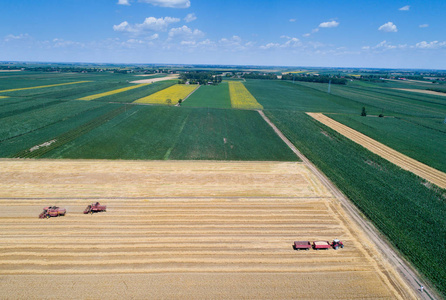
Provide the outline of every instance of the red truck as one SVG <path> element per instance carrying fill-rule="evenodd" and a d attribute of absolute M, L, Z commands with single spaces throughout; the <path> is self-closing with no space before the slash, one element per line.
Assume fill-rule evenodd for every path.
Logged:
<path fill-rule="evenodd" d="M 295 241 L 293 245 L 293 248 L 296 250 L 309 250 L 311 247 L 311 243 L 308 241 Z"/>
<path fill-rule="evenodd" d="M 50 206 L 44 208 L 42 213 L 39 216 L 39 218 L 48 218 L 53 217 L 64 216 L 66 213 L 66 209 L 57 207 L 58 206 Z"/>
<path fill-rule="evenodd" d="M 83 213 L 86 214 L 90 213 L 92 214 L 96 212 L 100 212 L 104 211 L 105 213 L 106 209 L 106 205 L 102 205 L 98 202 L 92 204 L 87 206 Z"/>

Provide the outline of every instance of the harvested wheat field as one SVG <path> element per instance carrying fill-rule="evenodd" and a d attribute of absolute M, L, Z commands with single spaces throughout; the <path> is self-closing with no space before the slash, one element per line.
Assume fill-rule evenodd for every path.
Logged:
<path fill-rule="evenodd" d="M 380 156 L 405 170 L 409 171 L 426 180 L 431 182 L 444 189 L 446 188 L 446 173 L 442 172 L 422 163 L 403 154 L 357 131 L 334 120 L 320 113 L 307 113 L 312 117 L 318 121 L 343 135 L 349 139 L 359 144 L 374 153 Z"/>
<path fill-rule="evenodd" d="M 2 298 L 126 299 L 131 298 L 269 298 L 324 298 L 331 294 L 340 295 L 344 298 L 390 298 L 409 299 L 415 297 L 392 267 L 384 261 L 365 235 L 347 216 L 339 203 L 304 164 L 283 162 L 127 161 L 2 160 L 0 172 L 0 291 Z M 293 251 L 293 240 L 331 240 L 339 237 L 347 247 L 337 251 Z M 37 219 L 43 206 L 56 205 L 68 209 L 65 217 Z M 107 212 L 90 215 L 81 214 L 88 204 L 97 201 L 107 205 Z"/>

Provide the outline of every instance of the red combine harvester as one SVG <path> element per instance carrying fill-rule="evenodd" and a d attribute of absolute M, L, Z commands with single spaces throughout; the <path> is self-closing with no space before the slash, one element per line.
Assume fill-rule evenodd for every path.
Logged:
<path fill-rule="evenodd" d="M 339 248 L 344 248 L 344 246 L 342 242 L 338 239 L 334 239 L 332 243 L 331 244 L 332 247 L 336 250 L 340 249 L 338 248 L 341 247 Z"/>
<path fill-rule="evenodd" d="M 86 214 L 90 213 L 93 214 L 93 213 L 106 211 L 106 205 L 102 205 L 98 202 L 92 204 L 87 206 L 83 213 Z"/>
<path fill-rule="evenodd" d="M 44 208 L 42 213 L 39 216 L 39 218 L 48 218 L 53 217 L 64 216 L 66 213 L 66 209 L 60 208 L 56 206 L 50 206 Z"/>
<path fill-rule="evenodd" d="M 327 241 L 314 241 L 313 244 L 313 248 L 316 250 L 323 249 L 327 250 L 331 247 L 331 243 L 330 243 Z"/>
<path fill-rule="evenodd" d="M 309 250 L 311 247 L 311 243 L 308 241 L 295 241 L 293 245 L 293 248 L 296 250 Z"/>

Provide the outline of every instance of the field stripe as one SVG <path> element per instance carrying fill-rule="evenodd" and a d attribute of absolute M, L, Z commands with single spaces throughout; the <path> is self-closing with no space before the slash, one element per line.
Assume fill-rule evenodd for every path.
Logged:
<path fill-rule="evenodd" d="M 143 83 L 145 84 L 140 84 L 128 87 L 118 89 L 106 92 L 88 96 L 77 99 L 78 100 L 84 100 L 88 101 L 93 100 L 107 96 L 115 94 L 124 92 L 130 90 L 134 89 L 151 84 L 152 83 Z"/>
<path fill-rule="evenodd" d="M 51 87 L 59 86 L 76 84 L 81 83 L 85 83 L 90 82 L 92 81 L 76 81 L 78 82 L 74 82 L 66 83 L 56 84 L 41 86 L 32 87 L 22 88 L 13 89 L 5 90 L 0 90 L 0 93 L 7 92 L 20 91 L 22 90 L 37 89 Z"/>
<path fill-rule="evenodd" d="M 8 96 L 0 96 L 0 99 L 9 98 Z"/>
<path fill-rule="evenodd" d="M 161 104 L 167 104 L 166 101 L 168 99 L 172 100 L 170 104 L 174 105 L 178 103 L 179 99 L 183 99 L 189 96 L 193 91 L 199 87 L 199 85 L 193 86 L 195 85 L 188 85 L 176 84 L 167 88 L 145 97 L 136 100 L 132 103 L 138 103 Z"/>
<path fill-rule="evenodd" d="M 373 139 L 320 113 L 306 113 L 316 120 L 329 127 L 372 152 L 380 156 L 403 169 L 413 173 L 422 178 L 442 188 L 446 188 L 446 174 L 407 156 Z"/>
<path fill-rule="evenodd" d="M 258 103 L 254 96 L 247 90 L 243 83 L 229 81 L 229 88 L 231 103 L 232 108 L 241 109 L 263 109 L 262 105 Z"/>

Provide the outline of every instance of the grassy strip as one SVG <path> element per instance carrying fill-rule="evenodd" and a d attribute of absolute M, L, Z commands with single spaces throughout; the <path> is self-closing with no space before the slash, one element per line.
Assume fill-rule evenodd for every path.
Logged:
<path fill-rule="evenodd" d="M 38 158 L 51 151 L 67 143 L 72 141 L 88 132 L 97 127 L 107 122 L 123 112 L 127 109 L 123 106 L 121 106 L 96 118 L 82 125 L 67 132 L 56 137 L 50 141 L 48 141 L 40 145 L 18 152 L 14 157 L 19 158 Z"/>
<path fill-rule="evenodd" d="M 89 82 L 91 81 L 76 81 L 78 82 L 73 82 L 56 84 L 41 86 L 29 87 L 25 88 L 21 88 L 4 90 L 0 90 L 0 93 L 17 91 L 33 89 L 38 89 L 43 88 L 60 86 L 67 85 L 83 83 Z"/>
<path fill-rule="evenodd" d="M 446 270 L 444 266 L 446 262 L 446 211 L 445 190 L 441 190 L 425 182 L 418 177 L 397 167 L 302 113 L 297 112 L 267 111 L 266 113 L 281 131 L 289 138 L 292 143 L 334 182 L 337 186 L 375 225 L 379 230 L 385 234 L 397 249 L 446 296 Z"/>
<path fill-rule="evenodd" d="M 77 99 L 80 100 L 84 100 L 88 101 L 100 98 L 111 95 L 120 93 L 134 89 L 139 88 L 143 86 L 149 85 L 151 83 L 147 83 L 143 84 L 140 84 L 127 87 L 114 90 L 106 92 L 88 96 Z"/>

